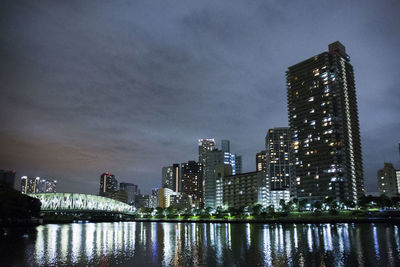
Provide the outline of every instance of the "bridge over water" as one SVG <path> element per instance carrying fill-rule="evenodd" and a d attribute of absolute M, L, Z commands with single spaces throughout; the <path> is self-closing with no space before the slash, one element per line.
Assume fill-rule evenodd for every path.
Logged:
<path fill-rule="evenodd" d="M 134 215 L 135 211 L 134 207 L 122 202 L 112 199 L 96 195 L 75 193 L 39 193 L 35 194 L 27 194 L 30 196 L 38 199 L 42 202 L 41 213 L 48 217 L 51 215 L 64 216 L 71 216 L 75 219 L 90 219 L 94 216 L 105 218 L 107 217 L 108 219 L 117 217 L 120 218 L 125 215 Z"/>

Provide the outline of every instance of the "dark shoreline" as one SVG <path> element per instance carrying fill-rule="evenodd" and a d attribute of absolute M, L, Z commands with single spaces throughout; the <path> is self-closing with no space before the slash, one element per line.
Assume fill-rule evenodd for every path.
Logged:
<path fill-rule="evenodd" d="M 110 222 L 156 222 L 179 223 L 232 223 L 237 224 L 241 223 L 264 224 L 279 224 L 283 223 L 313 224 L 338 223 L 381 223 L 400 224 L 400 217 L 375 217 L 367 218 L 363 217 L 347 218 L 331 218 L 324 217 L 304 218 L 282 217 L 277 218 L 244 219 L 210 219 L 202 218 L 194 219 L 160 218 L 162 219 L 154 218 L 139 218 L 120 220 L 69 220 L 71 219 L 63 220 L 56 220 L 52 219 L 48 220 L 45 219 L 41 220 L 31 220 L 9 223 L 0 223 L 0 227 L 21 227 L 37 226 L 43 224 L 64 224 L 78 222 L 86 223 L 87 222 L 93 223 Z"/>
<path fill-rule="evenodd" d="M 88 220 L 84 221 L 76 220 L 43 220 L 43 224 L 65 224 L 77 222 L 88 223 L 116 222 L 152 222 L 175 223 L 224 223 L 241 224 L 245 223 L 260 224 L 306 224 L 347 223 L 379 223 L 400 224 L 400 216 L 395 218 L 351 218 L 353 219 L 345 218 L 282 218 L 250 219 L 169 219 L 165 218 L 161 219 L 153 218 L 139 218 L 127 220 Z M 37 226 L 35 225 L 25 225 L 28 226 Z M 6 227 L 14 227 L 9 225 Z"/>
<path fill-rule="evenodd" d="M 303 224 L 328 223 L 385 223 L 400 224 L 400 216 L 395 218 L 355 218 L 351 219 L 347 218 L 319 218 L 307 219 L 285 218 L 263 219 L 206 219 L 158 219 L 138 218 L 131 221 L 137 222 L 164 222 L 179 223 L 177 222 L 186 223 L 249 223 L 264 224 L 287 223 L 299 223 Z"/>

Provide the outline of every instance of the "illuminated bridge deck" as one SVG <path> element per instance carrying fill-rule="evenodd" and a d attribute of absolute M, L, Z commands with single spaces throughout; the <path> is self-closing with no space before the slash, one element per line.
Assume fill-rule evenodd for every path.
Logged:
<path fill-rule="evenodd" d="M 134 214 L 134 208 L 128 204 L 112 199 L 100 196 L 88 194 L 72 193 L 38 193 L 36 194 L 27 194 L 30 196 L 36 198 L 40 200 L 42 204 L 41 208 L 41 212 L 51 213 L 52 212 L 73 212 L 96 213 L 103 213 L 126 214 Z"/>

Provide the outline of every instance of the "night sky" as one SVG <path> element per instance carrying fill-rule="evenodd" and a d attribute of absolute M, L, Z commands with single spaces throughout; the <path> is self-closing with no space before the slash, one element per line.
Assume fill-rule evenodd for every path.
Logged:
<path fill-rule="evenodd" d="M 230 139 L 232 152 L 243 155 L 244 171 L 255 171 L 255 154 L 264 148 L 264 138 L 269 128 L 288 125 L 285 74 L 287 67 L 327 50 L 328 44 L 338 40 L 344 44 L 354 66 L 359 112 L 366 190 L 376 191 L 376 172 L 387 160 L 399 167 L 398 143 L 400 139 L 400 66 L 400 1 L 231 1 L 13 1 L 0 2 L 0 169 L 16 169 L 18 178 L 23 175 L 58 179 L 58 191 L 98 193 L 100 173 L 108 169 L 120 181 L 137 183 L 145 194 L 153 187 L 160 187 L 162 166 L 197 159 L 197 139 L 213 137 L 220 143 L 220 139 Z"/>

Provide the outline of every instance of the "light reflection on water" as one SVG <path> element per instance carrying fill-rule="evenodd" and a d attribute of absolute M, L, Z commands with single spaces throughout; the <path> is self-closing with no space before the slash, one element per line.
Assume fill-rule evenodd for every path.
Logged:
<path fill-rule="evenodd" d="M 192 223 L 116 222 L 115 223 L 57 224 L 42 225 L 30 230 L 27 235 L 24 231 L 12 229 L 0 238 L 0 251 L 5 252 L 2 260 L 7 265 L 45 266 L 52 265 L 68 266 L 73 265 L 131 265 L 129 264 L 152 266 L 245 265 L 278 266 L 366 266 L 377 265 L 400 266 L 400 251 L 399 230 L 398 225 L 380 224 L 248 224 L 213 223 L 209 224 Z"/>

